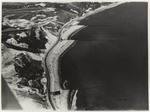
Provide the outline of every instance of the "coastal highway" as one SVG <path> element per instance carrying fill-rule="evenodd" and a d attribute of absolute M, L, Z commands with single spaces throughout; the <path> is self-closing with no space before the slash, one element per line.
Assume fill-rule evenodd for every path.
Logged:
<path fill-rule="evenodd" d="M 68 103 L 70 91 L 68 90 L 63 89 L 61 85 L 59 74 L 58 63 L 60 55 L 74 43 L 76 42 L 73 40 L 62 39 L 60 34 L 60 36 L 53 42 L 51 47 L 48 51 L 45 57 L 45 66 L 47 71 L 47 75 L 46 75 L 48 82 L 47 86 L 48 92 L 48 100 L 49 100 L 51 105 L 54 110 L 69 110 L 69 108 L 71 108 Z M 65 37 L 69 36 L 71 34 L 77 30 L 81 29 L 85 26 L 83 25 L 79 25 L 81 26 L 71 26 L 74 27 L 69 29 L 71 30 L 67 30 Z M 43 29 L 46 33 L 49 38 L 51 38 L 49 32 L 47 31 L 43 28 Z M 59 92 L 61 93 L 57 95 L 53 95 L 56 93 L 55 92 Z M 74 91 L 75 93 L 76 95 L 76 91 Z M 72 105 L 71 103 L 70 105 Z"/>
<path fill-rule="evenodd" d="M 116 6 L 123 3 L 113 3 L 115 4 L 110 4 L 112 5 L 102 7 L 83 15 L 84 16 L 78 17 L 70 21 L 63 26 L 60 31 L 59 36 L 58 38 L 53 39 L 53 37 L 50 32 L 42 27 L 42 28 L 45 32 L 47 34 L 48 38 L 51 38 L 52 40 L 50 48 L 46 54 L 45 59 L 46 76 L 48 81 L 47 82 L 47 87 L 48 93 L 47 100 L 51 103 L 48 105 L 54 109 L 52 110 L 70 110 L 70 109 L 74 110 L 77 108 L 76 105 L 76 100 L 77 90 L 73 91 L 73 93 L 72 93 L 68 90 L 64 90 L 66 89 L 62 88 L 60 80 L 58 63 L 60 56 L 61 56 L 69 49 L 74 45 L 76 41 L 74 40 L 69 40 L 69 37 L 76 34 L 77 33 L 81 30 L 87 27 L 84 25 L 78 25 L 79 21 L 89 16 L 102 11 Z M 72 104 L 68 104 L 68 100 L 70 99 Z M 55 92 L 61 93 L 54 96 Z M 73 94 L 72 98 L 68 98 L 71 96 L 68 94 Z"/>

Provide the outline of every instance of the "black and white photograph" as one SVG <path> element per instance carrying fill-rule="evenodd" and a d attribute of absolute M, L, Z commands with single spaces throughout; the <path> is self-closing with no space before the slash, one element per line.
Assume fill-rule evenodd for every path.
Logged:
<path fill-rule="evenodd" d="M 22 1 L 13 1 L 5 1 L 1 2 L 1 106 L 2 110 L 26 110 L 73 111 L 131 111 L 148 111 L 149 109 L 148 55 L 148 6 L 149 2 L 145 1 L 108 1 L 71 1 L 40 1 L 30 0 L 30 2 Z"/>

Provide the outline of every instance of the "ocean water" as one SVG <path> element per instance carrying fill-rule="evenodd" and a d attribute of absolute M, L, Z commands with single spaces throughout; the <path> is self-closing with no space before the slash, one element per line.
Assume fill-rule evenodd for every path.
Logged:
<path fill-rule="evenodd" d="M 110 10 L 110 9 L 94 15 L 85 20 L 81 21 L 80 23 L 88 26 L 79 32 L 75 35 L 69 38 L 76 41 L 73 47 L 68 50 L 61 56 L 59 64 L 60 68 L 60 75 L 62 79 L 62 82 L 66 80 L 68 81 L 67 87 L 70 89 L 78 89 L 76 106 L 78 110 L 135 110 L 148 110 L 148 59 L 147 24 L 147 3 L 142 3 L 126 3 Z"/>

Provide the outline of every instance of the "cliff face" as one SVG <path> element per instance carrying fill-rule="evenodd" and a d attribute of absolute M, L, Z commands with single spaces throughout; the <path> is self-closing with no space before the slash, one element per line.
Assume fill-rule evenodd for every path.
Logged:
<path fill-rule="evenodd" d="M 13 59 L 15 60 L 14 63 L 15 68 L 16 72 L 17 72 L 21 75 L 27 78 L 28 79 L 36 79 L 33 77 L 35 77 L 41 74 L 42 75 L 44 71 L 42 65 L 42 61 L 35 60 L 30 57 L 29 56 L 22 53 L 18 55 Z"/>
<path fill-rule="evenodd" d="M 17 73 L 18 78 L 21 78 L 21 81 L 17 83 L 23 85 L 23 86 L 27 86 L 35 88 L 37 88 L 40 92 L 41 94 L 43 91 L 43 85 L 41 83 L 41 79 L 43 78 L 44 74 L 44 69 L 42 65 L 42 61 L 35 60 L 30 57 L 29 55 L 26 55 L 22 53 L 18 55 L 14 58 L 14 64 L 15 70 Z"/>
<path fill-rule="evenodd" d="M 32 29 L 25 30 L 27 29 L 22 30 L 18 30 L 14 28 L 11 28 L 3 30 L 2 37 L 2 43 L 6 45 L 11 48 L 19 50 L 23 50 L 31 52 L 41 52 L 41 50 L 46 48 L 45 45 L 46 44 L 48 40 L 44 37 L 46 36 L 44 32 L 43 32 L 41 28 L 35 27 L 30 28 Z"/>

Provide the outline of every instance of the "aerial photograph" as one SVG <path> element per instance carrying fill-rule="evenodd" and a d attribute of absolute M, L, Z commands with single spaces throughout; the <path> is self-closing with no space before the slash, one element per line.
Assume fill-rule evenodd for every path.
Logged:
<path fill-rule="evenodd" d="M 109 110 L 107 111 L 122 110 L 149 110 L 148 91 L 148 2 L 91 2 L 93 1 L 85 2 L 21 2 L 2 2 L 1 27 L 1 104 L 2 110 L 41 110 L 62 111 L 60 110 L 74 111 L 78 110 L 83 111 L 87 110 L 92 111 Z"/>

